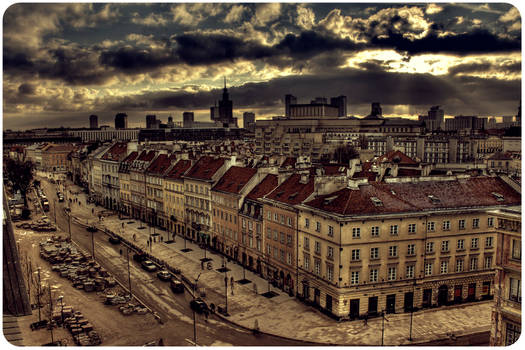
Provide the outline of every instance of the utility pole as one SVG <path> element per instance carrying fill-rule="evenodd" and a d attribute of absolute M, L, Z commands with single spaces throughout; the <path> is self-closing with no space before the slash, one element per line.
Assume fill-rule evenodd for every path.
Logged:
<path fill-rule="evenodd" d="M 41 279 L 40 274 L 41 268 L 39 267 L 37 268 L 38 278 L 38 285 L 37 298 L 37 302 L 38 314 L 39 322 L 41 322 L 41 309 L 40 311 L 41 305 L 40 301 L 41 291 Z"/>

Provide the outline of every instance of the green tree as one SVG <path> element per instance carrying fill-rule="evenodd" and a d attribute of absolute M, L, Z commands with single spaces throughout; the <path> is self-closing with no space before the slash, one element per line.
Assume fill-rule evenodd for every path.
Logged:
<path fill-rule="evenodd" d="M 34 164 L 30 161 L 21 161 L 9 158 L 4 159 L 4 177 L 10 184 L 12 188 L 13 192 L 20 191 L 24 199 L 24 202 L 27 206 L 26 198 L 26 194 L 32 182 L 33 178 L 33 174 Z"/>
<path fill-rule="evenodd" d="M 337 148 L 334 152 L 332 156 L 332 160 L 333 160 L 340 164 L 348 164 L 348 162 L 352 159 L 360 158 L 359 157 L 359 152 L 351 145 L 345 145 Z"/>

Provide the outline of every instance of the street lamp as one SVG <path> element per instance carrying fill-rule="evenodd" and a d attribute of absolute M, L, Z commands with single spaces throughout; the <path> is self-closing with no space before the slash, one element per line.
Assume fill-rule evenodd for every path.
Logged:
<path fill-rule="evenodd" d="M 410 331 L 408 340 L 411 341 L 413 340 L 412 336 L 413 322 L 413 317 L 414 307 L 413 302 L 411 307 L 410 322 Z M 416 280 L 414 276 L 413 285 L 413 290 L 412 294 L 414 297 L 415 290 Z"/>
<path fill-rule="evenodd" d="M 72 240 L 71 225 L 71 209 L 69 207 L 65 208 L 65 209 L 67 213 L 68 219 L 68 229 L 70 241 Z M 55 214 L 56 216 L 56 211 Z"/>
<path fill-rule="evenodd" d="M 194 333 L 194 346 L 197 346 L 197 342 L 196 325 L 196 316 L 194 308 L 192 308 L 193 310 L 193 315 Z M 201 275 L 201 273 L 199 273 L 199 274 L 195 280 L 195 284 L 193 286 L 193 300 L 195 303 L 195 297 L 197 284 L 199 279 Z"/>
<path fill-rule="evenodd" d="M 384 335 L 385 327 L 384 325 L 385 319 L 388 323 L 388 319 L 386 319 L 385 314 L 385 310 L 383 310 L 381 314 L 382 316 L 382 331 L 381 342 L 381 346 L 384 346 Z"/>
<path fill-rule="evenodd" d="M 129 292 L 129 298 L 131 302 L 132 297 L 131 280 L 129 258 L 129 253 L 130 251 L 129 246 L 126 245 L 127 251 L 127 264 L 128 274 Z"/>
<path fill-rule="evenodd" d="M 94 262 L 95 260 L 94 243 L 94 234 L 97 230 L 98 229 L 94 226 L 89 226 L 86 230 L 91 233 L 92 249 L 92 255 Z"/>
<path fill-rule="evenodd" d="M 61 304 L 61 323 L 63 327 L 64 324 L 64 320 L 63 307 L 64 309 L 63 301 L 64 295 L 63 297 L 62 295 L 58 297 L 57 302 L 58 300 Z"/>

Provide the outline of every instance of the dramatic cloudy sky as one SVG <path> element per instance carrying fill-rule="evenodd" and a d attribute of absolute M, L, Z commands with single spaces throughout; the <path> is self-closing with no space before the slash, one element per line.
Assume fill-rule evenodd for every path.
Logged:
<path fill-rule="evenodd" d="M 20 4 L 11 5 L 3 15 L 3 127 L 17 129 L 41 126 L 87 126 L 89 114 L 98 114 L 100 124 L 112 124 L 117 112 L 127 112 L 131 126 L 145 125 L 145 114 L 153 113 L 165 121 L 170 113 L 176 121 L 181 120 L 183 111 L 194 111 L 198 120 L 209 119 L 209 108 L 219 97 L 225 76 L 234 105 L 234 116 L 241 118 L 244 111 L 254 111 L 259 119 L 284 114 L 283 95 L 290 93 L 298 97 L 299 102 L 307 103 L 316 96 L 348 96 L 348 115 L 363 116 L 369 114 L 371 102 L 381 102 L 385 116 L 413 116 L 425 114 L 431 105 L 441 105 L 447 115 L 499 116 L 516 114 L 521 98 L 521 19 L 518 10 L 511 5 L 498 3 L 414 4 L 375 3 L 297 4 L 274 3 L 264 4 L 227 3 L 93 4 Z"/>

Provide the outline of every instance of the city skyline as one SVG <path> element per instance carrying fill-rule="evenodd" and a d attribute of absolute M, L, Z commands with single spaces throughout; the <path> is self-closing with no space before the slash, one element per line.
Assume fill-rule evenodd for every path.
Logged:
<path fill-rule="evenodd" d="M 22 4 L 9 6 L 4 14 L 4 128 L 25 129 L 42 126 L 87 126 L 89 115 L 98 114 L 100 125 L 112 124 L 115 114 L 122 112 L 128 114 L 130 127 L 143 125 L 147 114 L 155 114 L 163 121 L 170 115 L 181 121 L 183 111 L 194 111 L 196 120 L 209 120 L 209 109 L 220 97 L 225 76 L 233 105 L 234 117 L 241 119 L 243 112 L 254 112 L 258 119 L 284 114 L 284 96 L 289 93 L 298 96 L 302 104 L 318 96 L 348 96 L 348 116 L 364 117 L 369 113 L 371 102 L 380 102 L 385 116 L 413 116 L 425 113 L 431 105 L 441 105 L 447 116 L 460 114 L 486 116 L 517 115 L 521 93 L 521 28 L 519 11 L 511 5 L 495 3 L 423 4 L 370 3 L 364 4 L 280 4 L 203 3 L 193 4 Z"/>

